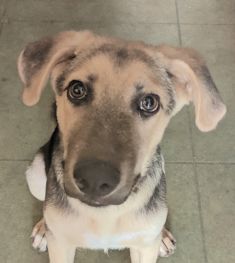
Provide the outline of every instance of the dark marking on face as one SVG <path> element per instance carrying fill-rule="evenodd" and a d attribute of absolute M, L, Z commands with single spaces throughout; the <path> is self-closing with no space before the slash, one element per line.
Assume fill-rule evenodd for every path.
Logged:
<path fill-rule="evenodd" d="M 23 53 L 24 70 L 24 74 L 26 79 L 26 84 L 28 85 L 30 84 L 30 80 L 45 63 L 48 58 L 50 52 L 52 48 L 54 43 L 53 38 L 49 37 L 47 37 L 42 40 L 30 43 L 26 48 Z"/>
<path fill-rule="evenodd" d="M 163 205 L 166 201 L 166 180 L 165 175 L 162 171 L 162 174 L 158 185 L 156 185 L 156 186 L 151 197 L 145 206 L 145 208 L 144 208 L 146 212 L 156 211 L 159 205 L 159 203 L 163 203 Z"/>
<path fill-rule="evenodd" d="M 127 49 L 125 48 L 119 48 L 121 49 L 117 49 L 114 53 L 114 57 L 115 55 L 116 59 L 115 61 L 117 65 L 122 66 L 127 60 L 129 56 L 129 53 Z"/>
<path fill-rule="evenodd" d="M 80 66 L 96 56 L 103 54 L 106 55 L 110 56 L 113 60 L 115 65 L 120 67 L 133 61 L 140 61 L 146 64 L 151 68 L 155 67 L 156 65 L 154 59 L 150 57 L 147 53 L 139 49 L 129 49 L 125 47 L 119 45 L 113 44 L 105 44 L 97 48 L 83 51 L 77 54 L 77 62 L 75 66 L 81 67 Z"/>
<path fill-rule="evenodd" d="M 170 71 L 166 70 L 167 75 L 170 79 L 174 78 L 174 76 Z"/>
<path fill-rule="evenodd" d="M 45 198 L 46 205 L 51 204 L 61 208 L 68 209 L 70 206 L 68 202 L 67 196 L 64 190 L 61 186 L 58 181 L 57 174 L 63 172 L 60 170 L 61 171 L 56 171 L 55 166 L 52 166 L 49 172 L 48 179 L 46 180 L 48 180 L 46 192 L 46 200 Z"/>
<path fill-rule="evenodd" d="M 136 87 L 136 92 L 138 93 L 142 91 L 144 88 L 142 84 L 136 84 L 135 89 Z"/>
<path fill-rule="evenodd" d="M 56 127 L 50 139 L 45 145 L 40 148 L 39 152 L 41 152 L 43 156 L 45 164 L 46 176 L 49 172 L 49 170 L 51 166 L 53 153 L 55 148 L 57 148 L 59 143 L 58 138 L 58 127 Z"/>
<path fill-rule="evenodd" d="M 64 71 L 62 74 L 58 76 L 55 82 L 57 93 L 58 91 L 58 95 L 62 95 L 64 89 L 64 85 L 66 78 L 66 74 Z"/>
<path fill-rule="evenodd" d="M 163 85 L 166 90 L 167 94 L 169 98 L 168 104 L 166 105 L 165 110 L 166 114 L 170 115 L 175 107 L 176 103 L 174 90 L 173 86 L 175 81 L 175 76 L 172 74 L 167 70 L 165 70 L 165 72 L 164 77 L 165 81 L 164 85 Z"/>
<path fill-rule="evenodd" d="M 154 212 L 158 208 L 160 204 L 165 205 L 166 201 L 166 181 L 163 164 L 164 165 L 160 147 L 158 146 L 154 155 L 152 159 L 152 161 L 147 171 L 145 176 L 155 177 L 160 175 L 160 179 L 153 192 L 149 200 L 148 201 L 140 211 L 144 213 Z"/>
<path fill-rule="evenodd" d="M 169 101 L 165 110 L 168 115 L 171 114 L 171 113 L 175 107 L 176 103 L 174 94 L 172 89 L 170 87 L 168 90 L 167 88 L 167 93 L 169 97 Z"/>
<path fill-rule="evenodd" d="M 90 74 L 89 76 L 88 74 L 87 80 L 91 83 L 93 83 L 97 81 L 98 77 L 98 76 L 94 74 Z"/>
<path fill-rule="evenodd" d="M 46 199 L 45 201 L 46 205 L 49 204 L 55 205 L 64 208 L 69 208 L 67 197 L 58 180 L 58 178 L 63 172 L 63 161 L 60 156 L 62 156 L 62 154 L 60 142 L 60 135 L 58 127 L 56 127 L 50 139 L 40 150 L 40 151 L 43 155 L 43 156 L 45 163 L 45 167 L 47 178 L 47 182 Z M 59 165 L 54 162 L 60 163 L 59 167 L 57 166 Z"/>

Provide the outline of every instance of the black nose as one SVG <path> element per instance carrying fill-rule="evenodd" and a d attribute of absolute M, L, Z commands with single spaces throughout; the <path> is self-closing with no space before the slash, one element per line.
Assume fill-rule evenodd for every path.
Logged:
<path fill-rule="evenodd" d="M 96 160 L 92 161 L 88 161 L 77 164 L 74 173 L 74 177 L 79 188 L 81 192 L 85 193 L 88 196 L 94 198 L 101 197 L 106 195 L 113 191 L 118 184 L 120 180 L 120 174 L 118 170 L 113 166 L 109 163 L 103 161 Z"/>

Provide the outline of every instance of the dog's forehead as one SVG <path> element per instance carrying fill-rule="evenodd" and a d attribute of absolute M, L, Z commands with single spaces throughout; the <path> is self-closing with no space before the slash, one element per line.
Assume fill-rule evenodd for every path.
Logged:
<path fill-rule="evenodd" d="M 67 63 L 64 63 L 63 69 L 58 73 L 57 82 L 57 89 L 63 89 L 69 81 L 79 78 L 83 80 L 90 79 L 103 79 L 106 83 L 109 79 L 112 82 L 128 80 L 130 82 L 137 82 L 140 80 L 152 79 L 157 84 L 164 81 L 166 76 L 160 61 L 157 56 L 153 57 L 144 44 L 138 44 L 134 42 L 127 42 L 107 41 L 97 45 L 92 45 L 92 42 L 85 47 L 77 49 L 72 60 L 67 60 Z"/>

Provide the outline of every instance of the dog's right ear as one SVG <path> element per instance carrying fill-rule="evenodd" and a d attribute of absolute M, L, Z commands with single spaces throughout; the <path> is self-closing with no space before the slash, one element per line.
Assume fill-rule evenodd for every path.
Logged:
<path fill-rule="evenodd" d="M 39 101 L 42 91 L 45 86 L 51 72 L 56 63 L 57 63 L 63 58 L 67 55 L 69 57 L 73 55 L 76 49 L 83 40 L 90 37 L 92 34 L 88 31 L 77 32 L 75 31 L 66 31 L 56 35 L 53 37 L 45 37 L 40 40 L 35 42 L 29 43 L 26 47 L 21 53 L 18 59 L 18 69 L 19 75 L 21 79 L 24 84 L 24 88 L 22 96 L 22 99 L 25 105 L 30 106 L 35 105 Z"/>

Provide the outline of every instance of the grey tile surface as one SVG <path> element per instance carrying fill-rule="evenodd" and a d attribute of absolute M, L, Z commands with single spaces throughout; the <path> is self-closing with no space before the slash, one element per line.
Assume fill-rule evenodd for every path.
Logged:
<path fill-rule="evenodd" d="M 235 195 L 235 172 L 235 165 L 224 165 L 197 165 L 197 170 L 199 181 L 199 186 L 200 188 L 202 213 L 204 226 L 206 246 L 208 257 L 208 263 L 220 263 L 235 262 L 235 253 L 234 255 L 235 245 L 234 241 L 235 231 L 234 225 L 235 219 L 235 211 L 234 207 Z"/>
<path fill-rule="evenodd" d="M 5 8 L 6 6 L 6 0 L 0 0 L 0 21 L 2 21 L 5 9 L 7 8 Z"/>
<path fill-rule="evenodd" d="M 232 139 L 234 135 L 235 125 L 235 107 L 234 102 L 235 92 L 234 88 L 235 78 L 234 70 L 235 60 L 235 51 L 234 47 L 235 31 L 235 26 L 224 26 L 206 25 L 202 26 L 198 25 L 182 25 L 181 28 L 183 45 L 196 48 L 205 57 L 214 80 L 227 106 L 228 111 L 224 119 L 218 126 L 218 128 L 214 131 L 206 134 L 198 131 L 193 123 L 193 142 L 195 150 L 196 160 L 200 161 L 231 162 L 235 162 L 235 145 Z M 194 114 L 192 109 L 191 114 L 192 121 L 194 124 Z"/>
<path fill-rule="evenodd" d="M 28 0 L 24 1 L 10 0 L 8 3 L 8 14 L 10 19 L 25 20 L 25 19 L 41 21 L 39 20 L 74 21 L 85 21 L 94 22 L 103 21 L 107 23 L 114 22 L 116 23 L 121 22 L 129 23 L 139 21 L 137 22 L 172 23 L 176 22 L 175 4 L 174 0 L 137 0 L 139 1 L 132 0 L 128 1 L 124 0 L 109 0 L 91 1 L 81 0 L 79 1 L 75 0 L 65 1 L 61 0 L 55 1 L 46 0 L 40 1 L 34 1 Z"/>
<path fill-rule="evenodd" d="M 174 255 L 166 259 L 163 259 L 159 262 L 184 262 L 197 263 L 199 262 L 204 263 L 204 254 L 202 240 L 200 221 L 200 213 L 198 209 L 198 202 L 197 189 L 195 183 L 195 177 L 193 165 L 189 164 L 166 164 L 167 190 L 169 209 L 169 222 L 170 228 L 177 241 L 177 249 Z"/>
<path fill-rule="evenodd" d="M 179 9 L 180 23 L 205 24 L 235 24 L 235 15 L 234 17 L 235 9 L 235 4 L 234 0 L 227 0 L 223 1 L 209 0 L 200 1 L 196 0 L 177 0 Z"/>
<path fill-rule="evenodd" d="M 41 205 L 32 198 L 27 188 L 24 173 L 27 166 L 27 162 L 17 162 L 13 161 L 7 162 L 0 161 L 0 168 L 1 173 L 0 180 L 0 190 L 1 210 L 0 214 L 1 236 L 2 240 L 0 243 L 0 256 L 1 262 L 7 263 L 28 262 L 26 263 L 41 262 L 47 262 L 47 258 L 46 255 L 38 255 L 31 247 L 31 241 L 30 237 L 33 225 L 35 223 L 39 220 L 42 214 Z"/>
<path fill-rule="evenodd" d="M 171 119 L 170 123 L 165 132 L 161 146 L 164 157 L 167 162 L 192 162 L 193 160 L 193 156 L 191 139 L 189 119 L 188 110 L 186 106 L 185 108 L 181 110 L 178 114 Z"/>

